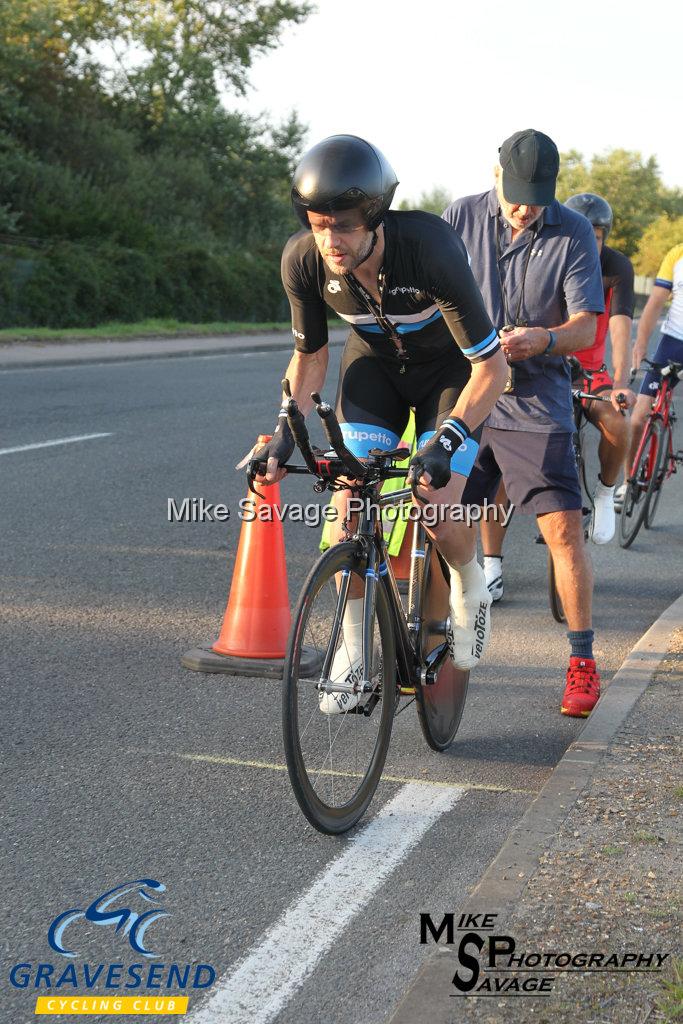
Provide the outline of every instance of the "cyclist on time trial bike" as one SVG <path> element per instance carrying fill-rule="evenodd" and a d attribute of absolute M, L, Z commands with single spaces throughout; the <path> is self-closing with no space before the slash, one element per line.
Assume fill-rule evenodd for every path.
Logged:
<path fill-rule="evenodd" d="M 605 244 L 613 226 L 613 211 L 605 199 L 593 193 L 580 193 L 566 200 L 564 205 L 586 217 L 592 224 L 599 252 L 605 299 L 605 311 L 598 316 L 595 341 L 591 347 L 574 353 L 575 357 L 592 376 L 592 380 L 584 379 L 581 389 L 596 393 L 610 391 L 611 404 L 584 401 L 584 413 L 587 419 L 597 427 L 601 435 L 599 450 L 600 473 L 594 496 L 594 508 L 590 530 L 591 539 L 597 544 L 606 544 L 614 535 L 616 526 L 614 504 L 615 485 L 629 447 L 629 421 L 620 410 L 634 406 L 635 396 L 629 388 L 629 375 L 631 364 L 631 332 L 634 303 L 634 272 L 630 259 Z M 610 333 L 612 353 L 613 381 L 605 363 L 605 346 L 608 329 Z"/>
<path fill-rule="evenodd" d="M 647 354 L 648 343 L 666 303 L 671 298 L 671 303 L 667 317 L 661 329 L 661 336 L 652 361 L 656 364 L 664 365 L 669 361 L 683 363 L 683 241 L 673 247 L 665 256 L 660 267 L 651 293 L 640 318 L 632 361 L 635 369 Z M 661 382 L 661 372 L 657 369 L 649 369 L 644 377 L 632 416 L 631 449 L 627 466 L 627 475 L 635 457 L 644 425 Z M 622 501 L 626 488 L 624 483 L 617 493 L 617 499 Z M 674 379 L 671 386 L 676 386 L 678 380 Z"/>
<path fill-rule="evenodd" d="M 396 449 L 413 406 L 419 450 L 410 463 L 410 474 L 418 483 L 423 497 L 447 507 L 457 506 L 478 448 L 479 429 L 506 384 L 507 365 L 457 233 L 438 217 L 424 212 L 388 210 L 399 180 L 380 150 L 352 134 L 327 138 L 307 152 L 295 171 L 292 190 L 293 207 L 304 229 L 288 239 L 282 258 L 282 280 L 291 305 L 295 350 L 286 371 L 293 395 L 305 416 L 312 408 L 311 393 L 322 390 L 328 363 L 326 305 L 351 327 L 342 356 L 335 411 L 347 446 L 360 459 L 373 448 Z M 463 670 L 476 666 L 490 634 L 490 596 L 477 558 L 474 529 L 448 517 L 429 530 L 451 571 L 449 647 L 454 663 Z M 358 669 L 362 646 L 362 592 L 349 595 L 344 621 L 345 647 L 336 653 L 330 676 L 341 681 Z M 294 442 L 283 408 L 273 438 L 253 456 L 266 464 L 266 473 L 256 478 L 270 484 L 285 475 L 281 467 L 293 454 Z M 320 710 L 331 715 L 350 710 L 359 699 L 353 694 L 321 694 Z M 343 519 L 347 492 L 339 492 L 335 504 Z"/>

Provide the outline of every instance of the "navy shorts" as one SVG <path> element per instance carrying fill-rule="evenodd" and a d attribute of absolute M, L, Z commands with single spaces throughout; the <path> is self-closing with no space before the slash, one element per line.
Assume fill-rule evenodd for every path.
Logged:
<path fill-rule="evenodd" d="M 417 449 L 421 448 L 434 434 L 437 428 L 451 413 L 471 374 L 471 365 L 449 336 L 446 346 L 436 352 L 432 358 L 410 359 L 403 374 L 397 361 L 380 357 L 367 342 L 352 333 L 342 355 L 335 410 L 346 446 L 357 458 L 366 458 L 372 448 L 380 448 L 387 451 L 397 447 L 408 421 L 410 409 L 414 408 Z M 469 474 L 476 455 L 480 431 L 479 427 L 454 453 L 451 460 L 451 471 L 465 476 Z"/>
<path fill-rule="evenodd" d="M 565 432 L 548 434 L 526 431 L 503 430 L 485 426 L 482 433 L 479 452 L 462 497 L 462 504 L 483 505 L 485 499 L 493 503 L 501 478 L 510 500 L 522 513 L 540 515 L 558 511 L 582 509 L 582 498 L 571 433 Z"/>
<path fill-rule="evenodd" d="M 670 361 L 683 364 L 683 341 L 672 336 L 663 334 L 651 362 L 664 365 Z M 648 369 L 641 386 L 640 393 L 648 395 L 654 399 L 661 383 L 661 370 Z M 678 383 L 678 378 L 670 377 L 672 388 Z"/>

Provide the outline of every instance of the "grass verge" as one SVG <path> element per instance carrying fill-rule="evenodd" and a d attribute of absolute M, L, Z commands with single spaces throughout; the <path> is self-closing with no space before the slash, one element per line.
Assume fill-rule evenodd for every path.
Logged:
<path fill-rule="evenodd" d="M 288 322 L 268 322 L 260 323 L 218 322 L 197 324 L 187 323 L 171 319 L 148 319 L 134 323 L 123 323 L 113 322 L 87 328 L 68 328 L 60 329 L 38 328 L 8 328 L 0 330 L 0 343 L 36 341 L 51 341 L 106 340 L 110 339 L 125 340 L 130 338 L 182 336 L 193 335 L 249 334 L 270 331 L 290 331 L 292 325 Z"/>

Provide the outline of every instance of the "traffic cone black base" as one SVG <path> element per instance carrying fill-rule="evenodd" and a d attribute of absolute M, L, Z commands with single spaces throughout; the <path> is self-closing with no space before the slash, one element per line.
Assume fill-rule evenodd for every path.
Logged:
<path fill-rule="evenodd" d="M 207 673 L 217 673 L 264 678 L 283 679 L 284 659 L 249 658 L 226 655 L 215 652 L 209 644 L 188 650 L 181 658 L 182 666 L 192 671 Z M 301 660 L 299 674 L 303 678 L 318 678 L 322 665 L 322 656 L 313 648 L 305 648 L 304 656 Z"/>

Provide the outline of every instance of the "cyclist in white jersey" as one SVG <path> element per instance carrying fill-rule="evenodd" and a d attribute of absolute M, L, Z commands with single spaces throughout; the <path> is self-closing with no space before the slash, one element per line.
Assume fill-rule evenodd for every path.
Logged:
<path fill-rule="evenodd" d="M 683 241 L 672 248 L 665 257 L 659 269 L 652 292 L 649 297 L 639 322 L 632 362 L 635 369 L 647 354 L 648 343 L 667 301 L 672 300 L 666 319 L 662 327 L 660 339 L 652 361 L 662 365 L 670 361 L 683 363 Z M 661 372 L 657 369 L 649 369 L 644 378 L 632 415 L 632 437 L 629 461 L 626 470 L 627 476 L 635 457 L 645 423 L 661 382 Z M 625 483 L 615 493 L 615 503 L 618 509 L 622 505 L 626 487 Z M 678 382 L 672 381 L 673 387 Z"/>

